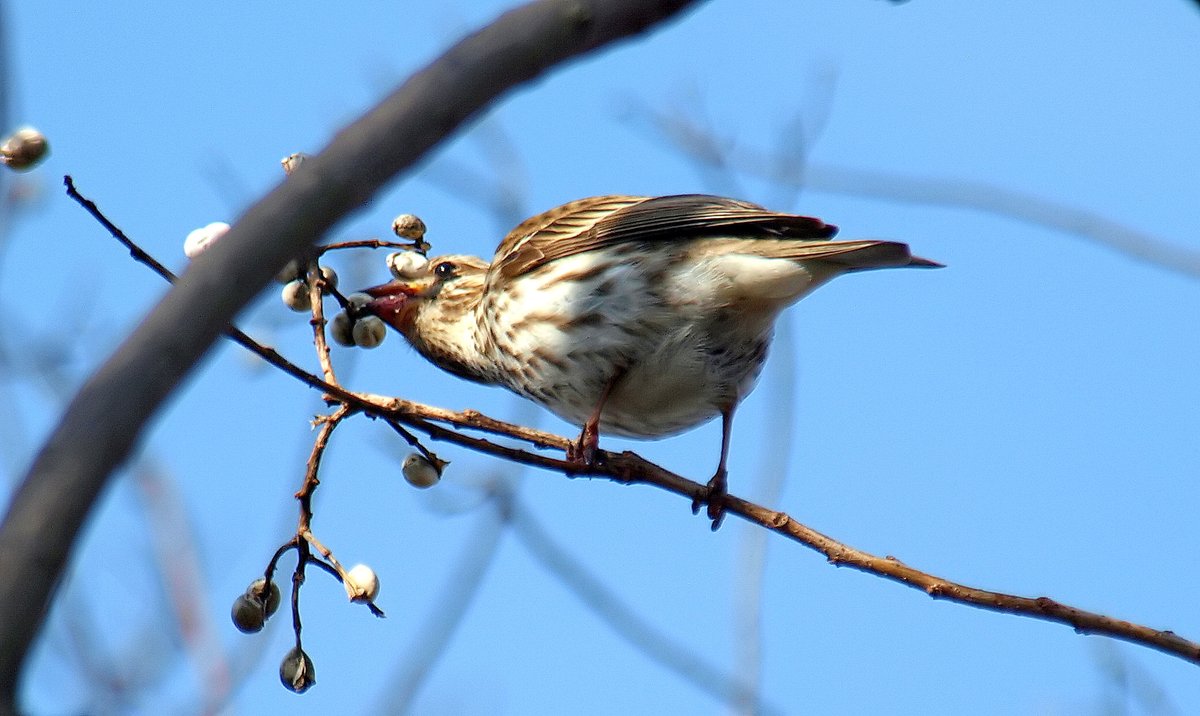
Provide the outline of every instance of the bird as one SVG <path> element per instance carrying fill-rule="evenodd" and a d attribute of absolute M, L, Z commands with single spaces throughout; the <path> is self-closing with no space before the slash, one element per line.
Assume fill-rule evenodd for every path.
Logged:
<path fill-rule="evenodd" d="M 783 310 L 819 286 L 844 273 L 895 267 L 942 267 L 936 262 L 914 256 L 906 243 L 882 240 L 833 240 L 837 227 L 812 217 L 776 212 L 746 201 L 700 194 L 657 196 L 606 195 L 574 200 L 521 222 L 504 237 L 490 262 L 467 254 L 432 257 L 410 273 L 364 291 L 371 297 L 361 310 L 382 319 L 432 364 L 466 380 L 506 387 L 582 429 L 567 456 L 569 462 L 585 467 L 597 465 L 600 434 L 647 439 L 666 438 L 720 417 L 722 428 L 718 467 L 692 505 L 695 513 L 705 503 L 714 531 L 721 524 L 728 492 L 727 466 L 735 409 L 753 388 L 766 359 L 776 319 Z"/>

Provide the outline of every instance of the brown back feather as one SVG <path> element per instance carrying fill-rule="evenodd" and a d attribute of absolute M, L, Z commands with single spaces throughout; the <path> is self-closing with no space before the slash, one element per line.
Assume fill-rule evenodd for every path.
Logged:
<path fill-rule="evenodd" d="M 507 279 L 518 276 L 553 260 L 621 243 L 658 240 L 690 240 L 708 235 L 737 234 L 748 238 L 818 240 L 832 237 L 838 229 L 815 218 L 772 212 L 751 203 L 707 195 L 679 195 L 653 198 L 615 195 L 587 198 L 566 204 L 526 220 L 510 232 L 498 247 L 491 269 Z M 827 246 L 841 245 L 834 242 L 818 242 Z"/>

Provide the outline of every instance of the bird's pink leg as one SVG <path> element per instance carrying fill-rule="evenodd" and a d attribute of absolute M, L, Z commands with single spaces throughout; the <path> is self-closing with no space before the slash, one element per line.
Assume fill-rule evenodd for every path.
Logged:
<path fill-rule="evenodd" d="M 587 467 L 595 466 L 598 451 L 599 435 L 599 424 L 602 411 L 614 386 L 624 373 L 619 373 L 611 378 L 605 386 L 594 409 L 584 424 L 580 435 L 576 443 L 572 444 L 567 455 L 568 461 Z"/>
<path fill-rule="evenodd" d="M 693 514 L 698 513 L 701 504 L 707 504 L 707 514 L 712 523 L 712 530 L 718 530 L 723 520 L 725 512 L 725 498 L 728 494 L 727 487 L 727 471 L 726 466 L 730 443 L 734 408 L 731 406 L 721 410 L 722 420 L 722 437 L 721 448 L 718 466 L 714 474 L 707 484 L 705 492 L 693 499 Z"/>

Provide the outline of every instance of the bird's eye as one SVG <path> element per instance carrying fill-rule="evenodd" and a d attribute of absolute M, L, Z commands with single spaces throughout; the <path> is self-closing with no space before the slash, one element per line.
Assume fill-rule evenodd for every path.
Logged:
<path fill-rule="evenodd" d="M 454 276 L 456 272 L 456 266 L 453 262 L 446 261 L 438 263 L 434 268 L 434 273 L 437 278 L 443 280 L 448 279 Z"/>

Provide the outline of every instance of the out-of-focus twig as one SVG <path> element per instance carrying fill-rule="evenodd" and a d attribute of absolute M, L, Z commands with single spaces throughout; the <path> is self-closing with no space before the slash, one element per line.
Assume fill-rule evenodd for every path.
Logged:
<path fill-rule="evenodd" d="M 421 178 L 451 196 L 476 208 L 483 208 L 492 219 L 499 232 L 504 233 L 526 217 L 526 170 L 507 133 L 498 122 L 484 122 L 472 135 L 480 146 L 487 164 L 486 173 L 448 157 L 441 157 L 424 171 Z"/>
<path fill-rule="evenodd" d="M 778 504 L 782 495 L 784 478 L 789 474 L 796 432 L 796 381 L 797 367 L 790 315 L 784 314 L 777 322 L 777 333 L 767 379 L 770 383 L 772 399 L 767 429 L 758 438 L 764 446 L 760 453 L 765 457 L 758 472 L 757 499 L 767 504 Z M 763 599 L 768 545 L 766 532 L 760 529 L 745 529 L 741 534 L 735 584 L 734 631 L 738 648 L 736 659 L 738 680 L 746 685 L 748 697 L 762 693 L 762 627 Z M 754 698 L 741 698 L 736 705 L 738 714 L 760 714 L 759 704 Z"/>
<path fill-rule="evenodd" d="M 945 177 L 932 177 L 818 164 L 796 165 L 779 161 L 774 152 L 730 147 L 722 161 L 731 169 L 782 184 L 813 191 L 834 193 L 893 201 L 981 211 L 1060 231 L 1100 244 L 1146 262 L 1193 277 L 1200 277 L 1200 251 L 1171 243 L 1135 227 L 1087 210 L 1030 193 L 984 182 Z M 706 153 L 696 150 L 708 128 L 678 113 L 648 111 L 646 117 L 658 136 L 665 139 L 678 151 L 695 161 L 709 161 Z"/>
<path fill-rule="evenodd" d="M 134 478 L 154 535 L 152 543 L 156 553 L 156 561 L 182 642 L 198 671 L 203 687 L 199 690 L 207 714 L 226 699 L 234 684 L 227 659 L 216 634 L 206 601 L 206 591 L 201 580 L 201 567 L 195 538 L 189 531 L 189 522 L 173 483 L 153 465 L 144 460 L 134 471 Z"/>
<path fill-rule="evenodd" d="M 1138 228 L 1081 208 L 1026 192 L 1010 189 L 985 182 L 939 177 L 924 177 L 823 165 L 811 165 L 807 171 L 807 186 L 810 190 L 870 197 L 893 201 L 943 206 L 986 212 L 1067 233 L 1100 244 L 1151 264 L 1193 277 L 1200 277 L 1200 252 L 1168 242 Z M 747 157 L 747 169 L 753 168 L 752 157 Z"/>
<path fill-rule="evenodd" d="M 514 500 L 507 509 L 513 533 L 539 564 L 562 582 L 617 634 L 655 662 L 670 670 L 693 686 L 728 704 L 752 703 L 756 713 L 783 713 L 777 709 L 762 702 L 752 686 L 731 677 L 664 634 L 653 624 L 642 618 L 597 578 L 581 567 L 580 563 L 555 542 L 546 529 Z"/>
<path fill-rule="evenodd" d="M 84 589 L 69 579 L 62 590 L 63 607 L 60 611 L 64 645 L 83 673 L 82 682 L 92 687 L 84 696 L 96 704 L 136 701 L 150 691 L 156 681 L 166 675 L 173 660 L 165 653 L 149 659 L 153 644 L 170 638 L 172 644 L 181 643 L 204 685 L 203 692 L 209 708 L 227 697 L 233 688 L 229 664 L 217 638 L 204 597 L 201 566 L 195 552 L 197 541 L 170 476 L 157 467 L 153 457 L 143 456 L 132 468 L 133 484 L 140 499 L 154 559 L 148 559 L 163 587 L 164 604 L 154 604 L 144 613 L 148 620 L 139 629 L 159 639 L 133 639 L 128 642 L 137 646 L 122 653 L 109 649 L 93 635 L 95 620 Z M 58 343 L 26 338 L 20 342 L 27 355 L 21 364 L 5 366 L 6 378 L 23 375 L 40 384 L 53 405 L 65 404 L 76 381 L 67 373 L 72 354 L 78 347 L 73 341 Z M 62 333 L 65 337 L 84 334 L 82 324 Z M 177 631 L 178 642 L 173 640 L 175 633 L 164 627 L 164 622 Z M 167 651 L 158 643 L 157 652 Z"/>
<path fill-rule="evenodd" d="M 1092 650 L 1096 665 L 1103 679 L 1104 702 L 1101 713 L 1123 714 L 1131 712 L 1131 705 L 1136 705 L 1141 713 L 1171 716 L 1183 713 L 1151 673 L 1132 659 L 1123 654 L 1119 645 L 1110 641 L 1096 641 Z"/>
<path fill-rule="evenodd" d="M 480 589 L 499 548 L 506 524 L 501 514 L 501 503 L 494 498 L 487 500 L 485 513 L 471 529 L 471 536 L 456 565 L 445 580 L 445 585 L 433 601 L 434 610 L 422 623 L 409 649 L 405 650 L 405 658 L 387 681 L 389 685 L 381 691 L 374 713 L 403 714 L 412 711 L 415 700 L 431 671 L 447 648 L 453 635 Z"/>

